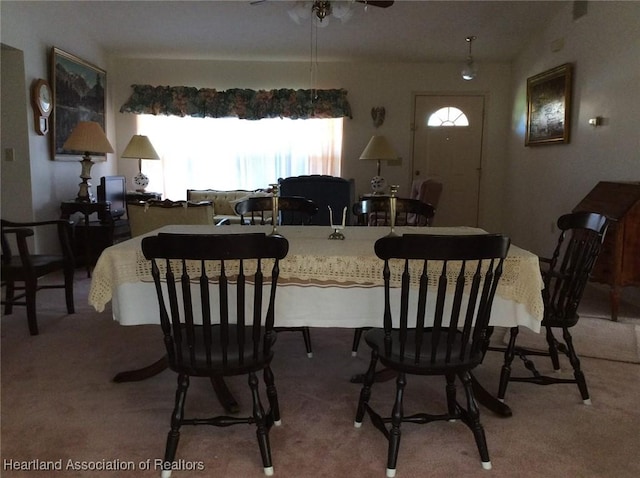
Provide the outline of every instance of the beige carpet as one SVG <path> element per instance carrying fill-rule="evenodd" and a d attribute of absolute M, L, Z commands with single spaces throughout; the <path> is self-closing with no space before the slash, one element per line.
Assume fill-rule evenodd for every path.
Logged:
<path fill-rule="evenodd" d="M 580 321 L 571 330 L 577 352 L 582 357 L 590 357 L 634 363 L 640 363 L 640 307 L 629 301 L 623 300 L 620 305 L 619 317 L 615 322 L 611 320 L 608 289 L 595 284 L 589 284 L 579 308 Z M 521 328 L 517 340 L 519 345 L 535 349 L 546 350 L 546 341 L 543 334 L 536 334 L 525 328 Z M 502 337 L 502 343 L 508 343 L 509 333 L 506 329 L 502 334 L 496 331 L 496 336 Z M 561 334 L 556 336 L 561 339 Z"/>
<path fill-rule="evenodd" d="M 19 311 L 1 320 L 2 387 L 0 475 L 4 478 L 73 477 L 118 478 L 159 477 L 159 472 L 153 469 L 153 461 L 162 457 L 177 379 L 169 370 L 143 382 L 116 385 L 109 380 L 116 372 L 150 363 L 163 352 L 157 326 L 123 327 L 112 321 L 109 311 L 99 315 L 86 305 L 87 279 L 77 273 L 77 314 L 65 315 L 60 291 L 41 292 L 40 335 L 32 338 L 28 333 L 24 313 Z M 538 386 L 514 383 L 510 385 L 506 399 L 515 414 L 506 420 L 482 408 L 481 413 L 494 470 L 483 472 L 471 432 L 461 423 L 437 423 L 426 425 L 404 425 L 397 478 L 422 477 L 599 477 L 634 478 L 640 476 L 640 407 L 640 365 L 585 357 L 583 362 L 594 405 L 582 405 L 576 386 Z M 350 357 L 351 329 L 312 329 L 314 359 L 307 359 L 301 337 L 295 333 L 280 333 L 273 366 L 282 410 L 283 425 L 270 431 L 276 477 L 288 478 L 339 477 L 367 478 L 384 476 L 387 443 L 367 418 L 361 429 L 353 429 L 353 420 L 360 387 L 348 382 L 351 375 L 365 370 L 367 360 L 366 345 L 360 357 Z M 228 428 L 185 427 L 177 453 L 184 466 L 199 462 L 204 471 L 175 471 L 174 478 L 222 477 L 227 478 L 254 478 L 263 477 L 254 429 L 248 425 Z M 428 402 L 430 411 L 438 412 L 444 404 L 442 380 L 433 378 L 409 379 L 406 391 L 405 413 L 412 413 Z M 201 416 L 221 412 L 207 380 L 193 381 L 186 409 Z M 491 352 L 475 375 L 493 392 L 497 387 L 501 356 Z M 10 471 L 6 461 L 62 460 L 61 472 Z M 390 409 L 393 381 L 375 386 L 372 403 Z M 130 471 L 72 470 L 69 465 L 87 466 L 132 462 Z M 249 404 L 245 378 L 229 382 L 243 409 Z M 149 460 L 152 470 L 142 470 Z"/>

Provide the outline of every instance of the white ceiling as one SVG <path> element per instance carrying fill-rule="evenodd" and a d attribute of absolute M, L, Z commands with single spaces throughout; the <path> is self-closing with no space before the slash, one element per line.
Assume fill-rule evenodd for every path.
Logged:
<path fill-rule="evenodd" d="M 49 3 L 49 8 L 55 8 L 55 14 L 74 19 L 78 28 L 105 48 L 109 54 L 131 57 L 199 59 L 287 61 L 295 60 L 309 61 L 312 42 L 310 20 L 297 25 L 286 12 L 296 2 L 268 0 L 254 4 L 249 0 L 231 1 L 70 1 Z M 319 61 L 400 61 L 404 62 L 463 61 L 469 49 L 464 37 L 474 35 L 478 38 L 473 44 L 473 55 L 479 61 L 508 61 L 513 59 L 531 36 L 569 2 L 561 1 L 416 1 L 398 0 L 390 8 L 367 7 L 355 2 L 353 16 L 345 23 L 334 17 L 325 28 L 318 29 L 317 53 Z"/>

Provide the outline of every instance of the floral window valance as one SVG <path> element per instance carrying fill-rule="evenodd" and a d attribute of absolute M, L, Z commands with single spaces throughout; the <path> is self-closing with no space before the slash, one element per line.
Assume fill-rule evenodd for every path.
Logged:
<path fill-rule="evenodd" d="M 125 113 L 219 118 L 230 117 L 251 120 L 257 120 L 265 118 L 287 118 L 296 119 L 352 117 L 350 105 L 346 97 L 348 92 L 343 89 L 315 90 L 291 89 L 256 90 L 246 89 L 230 89 L 222 92 L 212 89 L 180 86 L 176 87 L 168 86 L 132 85 L 133 93 L 119 111 Z"/>

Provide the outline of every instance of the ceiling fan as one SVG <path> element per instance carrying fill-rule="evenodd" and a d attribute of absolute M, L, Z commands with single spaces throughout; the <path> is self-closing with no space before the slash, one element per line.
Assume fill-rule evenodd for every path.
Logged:
<path fill-rule="evenodd" d="M 364 5 L 365 9 L 369 6 L 373 6 L 382 8 L 386 8 L 392 6 L 395 1 L 356 0 L 346 1 L 328 1 L 316 0 L 312 2 L 308 1 L 302 1 L 296 2 L 296 7 L 290 10 L 290 15 L 294 21 L 299 22 L 299 18 L 307 18 L 312 12 L 320 23 L 327 17 L 332 14 L 337 17 L 343 20 L 350 16 L 350 6 L 354 3 L 359 3 Z M 251 2 L 252 5 L 263 3 L 268 0 L 256 0 Z"/>

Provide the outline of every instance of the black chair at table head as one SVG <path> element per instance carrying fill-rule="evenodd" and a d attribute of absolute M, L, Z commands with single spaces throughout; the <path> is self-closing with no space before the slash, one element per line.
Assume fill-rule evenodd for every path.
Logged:
<path fill-rule="evenodd" d="M 311 219 L 318 211 L 318 207 L 314 202 L 303 197 L 293 196 L 278 196 L 278 218 L 277 225 L 307 225 L 311 223 Z M 262 196 L 260 197 L 250 197 L 235 204 L 234 208 L 236 212 L 241 218 L 241 224 L 246 225 L 259 225 L 272 224 L 273 202 L 273 198 L 269 196 Z"/>
<path fill-rule="evenodd" d="M 14 222 L 1 219 L 1 249 L 2 253 L 1 266 L 2 284 L 5 288 L 5 297 L 1 304 L 5 306 L 4 315 L 11 315 L 14 305 L 26 306 L 29 331 L 32 336 L 39 333 L 37 320 L 36 305 L 36 292 L 42 289 L 64 288 L 67 313 L 74 314 L 74 274 L 75 262 L 71 244 L 73 232 L 72 228 L 73 222 L 66 220 L 56 220 L 33 222 Z M 56 235 L 59 252 L 48 254 L 36 254 L 29 249 L 28 238 L 34 235 L 35 230 L 44 234 L 47 230 Z M 38 280 L 44 276 L 59 271 L 63 271 L 64 278 L 63 283 L 38 284 Z M 14 255 L 11 246 L 15 240 L 18 254 Z M 16 290 L 21 291 L 17 296 Z"/>
<path fill-rule="evenodd" d="M 360 225 L 377 226 L 390 226 L 391 221 L 389 197 L 371 197 L 355 203 L 352 208 L 353 213 Z M 396 226 L 429 226 L 435 213 L 435 208 L 431 205 L 416 199 L 400 198 L 396 198 Z M 352 356 L 356 356 L 361 338 L 362 333 L 369 328 L 357 328 L 354 332 L 354 336 L 352 346 Z"/>
<path fill-rule="evenodd" d="M 288 242 L 283 236 L 259 234 L 203 235 L 161 234 L 142 239 L 142 250 L 146 258 L 152 260 L 152 274 L 158 298 L 161 324 L 169 367 L 178 374 L 178 385 L 164 459 L 163 478 L 169 477 L 179 441 L 181 425 L 209 425 L 223 427 L 238 424 L 256 424 L 256 432 L 265 474 L 273 474 L 269 437 L 269 430 L 273 424 L 280 425 L 280 412 L 271 364 L 276 334 L 274 330 L 276 289 L 279 271 L 279 261 L 288 254 Z M 209 418 L 185 418 L 185 404 L 190 377 L 206 377 L 210 379 L 247 374 L 252 400 L 252 413 L 245 417 L 216 416 Z M 270 409 L 266 413 L 260 399 L 257 374 L 262 370 Z M 230 288 L 235 283 L 235 293 Z"/>
<path fill-rule="evenodd" d="M 388 197 L 370 197 L 357 202 L 352 207 L 352 211 L 357 220 L 358 224 L 362 225 L 377 226 L 389 226 L 391 222 L 390 202 Z M 435 214 L 435 209 L 432 205 L 416 199 L 404 198 L 396 198 L 396 210 L 395 225 L 400 226 L 429 226 Z"/>
<path fill-rule="evenodd" d="M 424 424 L 439 420 L 451 421 L 459 419 L 472 430 L 484 469 L 491 468 L 486 440 L 472 386 L 471 371 L 482 361 L 486 348 L 492 304 L 510 242 L 509 238 L 501 235 L 486 235 L 451 236 L 406 234 L 402 236 L 380 238 L 375 245 L 375 253 L 383 260 L 384 296 L 383 324 L 381 328 L 374 328 L 365 333 L 365 341 L 372 350 L 370 364 L 365 376 L 356 412 L 355 427 L 360 428 L 366 411 L 374 425 L 388 439 L 387 477 L 395 476 L 399 451 L 402 423 Z M 446 378 L 446 414 L 417 413 L 409 416 L 404 415 L 403 398 L 408 375 L 438 375 Z M 377 361 L 397 373 L 395 398 L 390 415 L 382 416 L 374 411 L 370 403 Z M 456 398 L 455 377 L 462 381 L 466 397 L 466 409 Z M 435 272 L 437 276 L 436 284 L 429 285 Z M 393 293 L 400 286 L 400 294 Z"/>
<path fill-rule="evenodd" d="M 504 352 L 505 357 L 499 384 L 498 398 L 504 400 L 509 382 L 527 382 L 540 385 L 559 384 L 577 384 L 584 404 L 591 403 L 585 378 L 569 329 L 577 324 L 579 319 L 577 312 L 583 293 L 601 248 L 608 225 L 608 219 L 600 214 L 588 212 L 576 212 L 561 216 L 556 222 L 560 232 L 552 257 L 539 259 L 544 266 L 542 272 L 544 287 L 542 291 L 544 310 L 542 325 L 546 331 L 547 351 L 537 350 L 516 346 L 518 327 L 510 329 L 510 337 L 507 347 L 490 347 L 489 350 Z M 528 356 L 549 356 L 555 372 L 560 372 L 559 351 L 567 356 L 573 369 L 573 379 L 541 375 L 536 368 L 534 362 Z M 511 376 L 513 359 L 517 355 L 522 359 L 531 376 Z M 564 343 L 558 341 L 553 333 L 553 329 L 561 329 Z"/>
<path fill-rule="evenodd" d="M 313 216 L 318 212 L 318 208 L 314 202 L 303 197 L 291 196 L 278 196 L 278 218 L 277 225 L 309 225 Z M 273 197 L 266 196 L 248 198 L 235 204 L 234 209 L 239 216 L 240 214 L 241 224 L 246 225 L 259 225 L 272 224 L 273 204 Z M 277 327 L 276 331 L 293 331 L 302 333 L 305 345 L 307 356 L 311 358 L 313 354 L 309 327 Z"/>

